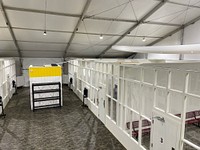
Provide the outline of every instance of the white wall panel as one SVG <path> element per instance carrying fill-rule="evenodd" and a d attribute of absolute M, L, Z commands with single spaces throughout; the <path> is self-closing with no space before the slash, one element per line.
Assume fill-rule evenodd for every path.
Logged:
<path fill-rule="evenodd" d="M 151 53 L 153 54 L 148 54 L 148 59 L 158 59 L 171 60 L 179 60 L 179 54 L 155 54 Z"/>
<path fill-rule="evenodd" d="M 175 45 L 180 45 L 181 43 L 182 31 L 175 33 L 174 35 L 170 36 L 167 38 L 156 44 L 154 45 L 158 46 L 162 46 Z"/>
<path fill-rule="evenodd" d="M 199 25 L 200 27 L 200 21 L 196 22 L 195 24 L 191 25 L 186 28 L 185 27 L 184 36 L 184 44 L 199 44 L 200 42 L 200 30 Z"/>
<path fill-rule="evenodd" d="M 200 27 L 200 21 L 196 22 L 195 24 L 188 26 L 190 27 L 185 28 L 184 35 L 184 44 L 199 44 L 200 42 L 200 30 L 199 25 Z M 185 54 L 184 57 L 185 60 L 200 60 L 200 54 Z"/>

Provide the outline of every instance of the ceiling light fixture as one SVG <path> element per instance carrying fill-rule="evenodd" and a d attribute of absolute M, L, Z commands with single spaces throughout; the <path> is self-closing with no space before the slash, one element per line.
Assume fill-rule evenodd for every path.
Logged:
<path fill-rule="evenodd" d="M 102 40 L 103 38 L 103 34 L 102 36 L 101 34 L 99 38 Z"/>
<path fill-rule="evenodd" d="M 46 29 L 43 34 L 45 36 L 47 34 L 46 31 Z"/>
<path fill-rule="evenodd" d="M 146 40 L 146 38 L 144 36 L 142 40 L 144 43 Z"/>

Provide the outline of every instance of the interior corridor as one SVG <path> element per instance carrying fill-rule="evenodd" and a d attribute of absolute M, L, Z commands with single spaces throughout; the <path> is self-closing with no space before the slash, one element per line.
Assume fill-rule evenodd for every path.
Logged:
<path fill-rule="evenodd" d="M 36 110 L 35 112 L 31 111 L 30 109 L 29 88 L 23 88 L 18 90 L 18 94 L 14 95 L 5 109 L 6 119 L 0 118 L 0 150 L 9 150 L 14 149 L 16 150 L 29 149 L 68 150 L 121 150 L 125 149 L 119 142 L 107 129 L 101 122 L 98 118 L 95 117 L 89 109 L 81 107 L 81 102 L 76 95 L 65 86 L 63 88 L 63 94 L 64 106 L 61 108 L 56 108 Z"/>

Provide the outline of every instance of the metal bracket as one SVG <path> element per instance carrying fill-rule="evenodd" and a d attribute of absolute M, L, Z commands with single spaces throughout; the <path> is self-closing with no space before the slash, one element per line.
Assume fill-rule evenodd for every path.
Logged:
<path fill-rule="evenodd" d="M 165 121 L 164 117 L 156 116 L 151 119 L 156 119 L 164 123 L 165 123 Z"/>

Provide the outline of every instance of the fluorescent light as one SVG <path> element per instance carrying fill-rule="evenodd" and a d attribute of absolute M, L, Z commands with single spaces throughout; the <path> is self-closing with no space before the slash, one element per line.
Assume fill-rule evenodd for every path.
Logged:
<path fill-rule="evenodd" d="M 102 40 L 103 38 L 103 34 L 102 36 L 101 34 L 99 38 Z"/>
<path fill-rule="evenodd" d="M 46 31 L 44 31 L 43 35 L 45 35 L 43 36 L 47 35 Z"/>
<path fill-rule="evenodd" d="M 146 40 L 146 38 L 144 36 L 142 40 L 144 43 Z"/>

